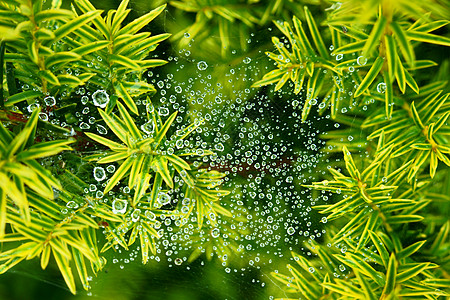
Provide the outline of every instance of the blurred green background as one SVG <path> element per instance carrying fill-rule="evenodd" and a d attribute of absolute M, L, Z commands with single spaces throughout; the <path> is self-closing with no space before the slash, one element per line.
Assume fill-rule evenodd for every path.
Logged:
<path fill-rule="evenodd" d="M 100 299 L 129 300 L 134 299 L 149 300 L 153 299 L 182 300 L 231 299 L 268 299 L 267 290 L 254 280 L 260 276 L 257 271 L 251 270 L 226 273 L 224 268 L 213 263 L 208 263 L 203 266 L 197 261 L 186 266 L 175 266 L 171 267 L 165 262 L 153 263 L 143 266 L 140 261 L 130 262 L 122 270 L 119 265 L 108 264 L 104 270 L 92 281 L 92 288 L 88 293 L 81 289 L 76 296 L 71 295 L 57 269 L 51 266 L 45 271 L 40 270 L 39 264 L 35 262 L 29 262 L 23 263 L 1 277 L 0 284 L 0 299 L 11 300 L 40 299 L 56 300 L 69 299 Z"/>

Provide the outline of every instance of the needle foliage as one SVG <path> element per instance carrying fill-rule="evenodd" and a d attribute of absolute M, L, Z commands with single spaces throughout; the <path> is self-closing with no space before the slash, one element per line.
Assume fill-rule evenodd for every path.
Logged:
<path fill-rule="evenodd" d="M 288 274 L 272 273 L 275 278 L 287 285 L 287 292 L 305 299 L 442 299 L 449 296 L 448 252 L 450 223 L 447 216 L 436 215 L 435 209 L 448 207 L 450 155 L 448 118 L 450 114 L 448 98 L 447 82 L 432 76 L 423 76 L 427 68 L 439 65 L 432 57 L 417 59 L 416 53 L 429 44 L 439 45 L 444 53 L 450 44 L 445 28 L 449 21 L 439 14 L 430 12 L 433 1 L 345 1 L 333 3 L 325 19 L 315 20 L 307 6 L 301 16 L 275 23 L 284 37 L 271 37 L 276 50 L 265 54 L 275 62 L 276 68 L 254 83 L 255 87 L 273 84 L 277 91 L 290 81 L 293 94 L 303 93 L 302 119 L 307 120 L 313 107 L 318 105 L 319 113 L 329 113 L 338 122 L 348 125 L 350 120 L 341 113 L 343 107 L 350 108 L 356 133 L 351 129 L 332 132 L 323 135 L 336 150 L 341 150 L 344 162 L 336 168 L 328 168 L 331 177 L 304 186 L 332 198 L 314 207 L 323 215 L 322 222 L 327 223 L 328 239 L 321 244 L 309 238 L 306 244 L 310 252 L 308 257 L 292 252 L 294 262 L 288 265 Z M 349 150 L 362 154 L 356 159 Z M 449 78 L 447 69 L 442 79 Z M 360 138 L 352 142 L 354 133 Z M 368 109 L 368 103 L 376 103 Z"/>
<path fill-rule="evenodd" d="M 76 0 L 66 9 L 62 1 L 0 0 L 0 243 L 0 273 L 4 273 L 24 260 L 39 259 L 42 269 L 54 260 L 71 292 L 76 293 L 77 281 L 88 291 L 90 278 L 106 265 L 106 252 L 137 250 L 144 264 L 159 254 L 158 241 L 162 236 L 181 241 L 190 254 L 186 261 L 190 262 L 204 254 L 209 259 L 216 255 L 225 266 L 232 257 L 241 258 L 249 231 L 245 225 L 253 212 L 231 203 L 230 198 L 238 189 L 222 187 L 227 175 L 214 162 L 218 155 L 197 135 L 209 125 L 203 119 L 186 117 L 182 110 L 171 112 L 153 98 L 157 90 L 146 78 L 168 62 L 154 54 L 159 44 L 168 39 L 178 50 L 189 46 L 194 57 L 207 57 L 233 66 L 232 52 L 248 56 L 268 47 L 260 63 L 262 72 L 253 72 L 243 85 L 249 105 L 252 97 L 269 96 L 282 92 L 295 107 L 302 122 L 313 122 L 316 117 L 325 116 L 343 129 L 326 131 L 320 137 L 327 142 L 318 147 L 329 164 L 320 163 L 314 182 L 304 182 L 295 188 L 311 193 L 325 233 L 320 239 L 310 235 L 294 252 L 286 271 L 273 270 L 272 277 L 292 299 L 445 299 L 450 296 L 449 231 L 450 175 L 450 108 L 448 85 L 448 57 L 428 57 L 429 48 L 447 54 L 450 43 L 448 28 L 450 14 L 444 2 L 428 0 L 316 1 L 279 0 L 271 1 L 206 1 L 178 0 L 157 7 L 132 20 L 128 0 L 123 0 L 116 9 L 100 11 L 88 0 Z M 166 25 L 174 35 L 149 33 L 155 18 L 169 8 L 177 17 L 177 24 Z M 255 29 L 270 28 L 272 36 L 261 37 L 257 49 L 249 45 Z M 217 127 L 223 128 L 228 116 L 224 114 Z M 245 168 L 230 168 L 234 174 Z M 240 162 L 251 162 L 250 154 Z"/>
<path fill-rule="evenodd" d="M 163 65 L 166 61 L 148 57 L 158 44 L 171 35 L 165 34 L 154 35 L 142 29 L 165 9 L 161 6 L 126 24 L 123 23 L 130 11 L 127 0 L 122 1 L 117 9 L 104 13 L 98 10 L 87 0 L 76 0 L 70 10 L 61 8 L 62 1 L 0 1 L 2 54 L 2 69 L 7 66 L 2 82 L 6 82 L 7 89 L 2 88 L 2 123 L 0 127 L 1 160 L 0 165 L 0 240 L 3 246 L 0 256 L 2 274 L 23 260 L 39 258 L 44 270 L 53 257 L 70 291 L 76 293 L 75 275 L 77 274 L 84 288 L 89 289 L 88 277 L 102 269 L 107 261 L 101 253 L 121 247 L 127 250 L 136 242 L 144 264 L 156 251 L 155 240 L 160 238 L 163 228 L 160 219 L 174 220 L 171 230 L 194 224 L 198 231 L 205 230 L 210 233 L 217 227 L 220 216 L 233 219 L 232 213 L 219 203 L 229 192 L 220 188 L 224 174 L 218 171 L 202 168 L 200 158 L 214 153 L 193 143 L 186 138 L 203 124 L 201 119 L 176 130 L 173 126 L 178 114 L 155 109 L 149 97 L 157 90 L 141 78 L 148 69 Z M 93 100 L 89 122 L 78 122 L 80 104 L 87 104 L 86 90 Z M 220 253 L 220 257 L 232 254 L 237 248 L 226 247 L 223 242 L 218 247 L 206 246 L 208 253 Z M 73 156 L 91 171 L 81 178 L 76 173 L 80 168 L 70 168 Z M 176 204 L 169 192 L 175 188 L 183 189 L 184 200 Z M 61 127 L 47 121 L 59 117 L 63 122 Z M 72 159 L 56 155 L 63 151 L 71 151 Z M 196 249 L 203 244 L 203 240 L 196 243 Z"/>

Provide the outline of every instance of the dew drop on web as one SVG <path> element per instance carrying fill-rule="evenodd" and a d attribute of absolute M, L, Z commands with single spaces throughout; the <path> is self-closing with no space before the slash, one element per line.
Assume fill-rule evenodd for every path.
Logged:
<path fill-rule="evenodd" d="M 33 103 L 27 106 L 27 108 L 28 112 L 31 113 L 36 109 L 38 109 L 40 107 L 39 103 Z"/>
<path fill-rule="evenodd" d="M 149 210 L 147 210 L 144 214 L 146 218 L 150 219 L 148 220 L 154 221 L 156 219 L 156 215 L 152 212 Z"/>
<path fill-rule="evenodd" d="M 104 135 L 105 135 L 109 132 L 108 131 L 103 125 L 97 124 L 96 127 L 98 133 Z"/>
<path fill-rule="evenodd" d="M 165 108 L 166 107 L 163 107 L 159 108 L 159 112 L 158 110 L 159 115 L 164 116 L 168 116 L 169 114 L 169 109 Z"/>
<path fill-rule="evenodd" d="M 377 91 L 380 93 L 385 93 L 387 86 L 386 88 L 386 83 L 382 82 L 378 84 L 377 87 Z"/>
<path fill-rule="evenodd" d="M 81 97 L 81 102 L 84 106 L 85 105 L 88 103 L 89 99 L 88 97 L 84 95 L 84 96 Z"/>
<path fill-rule="evenodd" d="M 145 132 L 147 134 L 152 134 L 154 131 L 154 123 L 151 121 L 146 122 L 145 124 L 141 125 L 141 130 Z"/>
<path fill-rule="evenodd" d="M 48 106 L 54 106 L 56 103 L 56 101 L 54 97 L 52 96 L 48 96 L 44 98 L 44 103 Z"/>
<path fill-rule="evenodd" d="M 132 212 L 131 217 L 131 218 L 133 222 L 137 222 L 140 218 L 141 211 L 140 209 L 136 209 Z"/>
<path fill-rule="evenodd" d="M 170 195 L 166 194 L 168 193 L 160 192 L 158 195 L 157 202 L 162 206 L 163 206 L 170 203 L 171 199 Z"/>
<path fill-rule="evenodd" d="M 201 61 L 197 63 L 197 68 L 201 71 L 203 71 L 207 69 L 208 68 L 208 64 L 204 61 Z"/>
<path fill-rule="evenodd" d="M 114 165 L 109 165 L 106 167 L 106 171 L 109 173 L 114 173 L 115 169 L 116 169 Z"/>
<path fill-rule="evenodd" d="M 68 203 L 67 201 L 66 207 L 72 209 L 76 209 L 80 206 L 74 201 L 69 201 Z"/>
<path fill-rule="evenodd" d="M 126 200 L 119 199 L 115 199 L 112 204 L 112 209 L 114 214 L 123 214 L 126 212 L 127 208 L 127 204 L 128 204 Z"/>
<path fill-rule="evenodd" d="M 92 94 L 92 98 L 94 105 L 99 107 L 101 108 L 105 108 L 107 104 L 108 104 L 110 100 L 109 96 L 105 90 L 98 90 Z"/>
<path fill-rule="evenodd" d="M 211 236 L 215 238 L 218 238 L 220 234 L 220 232 L 219 228 L 214 228 L 211 232 Z"/>
<path fill-rule="evenodd" d="M 357 59 L 357 64 L 360 66 L 362 66 L 366 64 L 368 59 L 363 56 L 359 56 Z"/>
<path fill-rule="evenodd" d="M 106 177 L 105 171 L 103 167 L 95 167 L 93 171 L 93 175 L 95 179 L 95 180 L 100 181 L 104 180 Z"/>

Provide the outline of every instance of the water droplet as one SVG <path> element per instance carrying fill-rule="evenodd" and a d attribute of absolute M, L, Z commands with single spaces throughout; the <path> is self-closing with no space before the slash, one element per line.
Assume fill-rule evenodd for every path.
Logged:
<path fill-rule="evenodd" d="M 287 230 L 287 232 L 289 235 L 293 235 L 295 233 L 295 229 L 293 227 L 289 227 Z"/>
<path fill-rule="evenodd" d="M 89 191 L 92 192 L 93 192 L 97 190 L 97 186 L 93 184 L 90 184 L 89 187 Z"/>
<path fill-rule="evenodd" d="M 115 166 L 113 165 L 108 165 L 106 168 L 107 172 L 112 173 L 115 171 Z"/>
<path fill-rule="evenodd" d="M 82 104 L 84 105 L 88 103 L 89 99 L 87 96 L 82 96 L 81 101 Z"/>
<path fill-rule="evenodd" d="M 249 57 L 245 57 L 243 61 L 245 64 L 249 64 L 251 62 L 251 58 Z"/>
<path fill-rule="evenodd" d="M 37 103 L 32 103 L 34 104 L 30 104 L 27 108 L 28 112 L 32 113 L 35 109 L 39 108 L 41 106 Z"/>
<path fill-rule="evenodd" d="M 224 149 L 224 145 L 221 143 L 217 143 L 217 145 L 216 143 L 214 147 L 215 149 L 215 150 L 219 151 L 223 151 Z"/>
<path fill-rule="evenodd" d="M 79 129 L 85 130 L 90 129 L 90 125 L 84 122 L 81 122 L 79 126 L 81 128 Z"/>
<path fill-rule="evenodd" d="M 158 195 L 157 202 L 162 206 L 170 203 L 171 199 L 171 197 L 167 194 L 163 192 L 160 192 Z"/>
<path fill-rule="evenodd" d="M 66 205 L 67 208 L 73 209 L 77 209 L 79 207 L 78 203 L 77 203 L 74 201 L 69 201 Z"/>
<path fill-rule="evenodd" d="M 140 218 L 140 216 L 141 210 L 139 209 L 135 209 L 131 215 L 131 218 L 133 222 L 137 222 Z"/>
<path fill-rule="evenodd" d="M 145 215 L 148 219 L 152 221 L 156 219 L 156 215 L 154 213 L 149 210 L 148 209 L 145 213 Z"/>
<path fill-rule="evenodd" d="M 94 105 L 99 107 L 101 108 L 105 108 L 109 101 L 109 96 L 105 90 L 97 90 L 97 91 L 93 93 L 92 97 Z"/>
<path fill-rule="evenodd" d="M 368 59 L 363 56 L 359 56 L 357 59 L 357 64 L 361 66 L 365 65 L 367 63 Z"/>
<path fill-rule="evenodd" d="M 154 131 L 154 123 L 152 121 L 148 121 L 148 122 L 142 125 L 141 126 L 142 131 L 143 131 L 148 134 L 152 134 Z"/>
<path fill-rule="evenodd" d="M 184 261 L 180 258 L 176 258 L 174 261 L 175 265 L 181 265 L 183 262 Z"/>
<path fill-rule="evenodd" d="M 340 253 L 344 253 L 342 254 L 346 253 L 347 249 L 347 247 L 343 246 L 345 247 L 342 247 L 340 251 L 342 252 Z"/>
<path fill-rule="evenodd" d="M 216 238 L 219 237 L 220 233 L 220 230 L 218 228 L 214 228 L 211 232 L 212 237 Z"/>
<path fill-rule="evenodd" d="M 185 34 L 184 32 L 184 37 L 187 38 L 191 37 L 190 36 L 190 33 L 186 32 Z"/>
<path fill-rule="evenodd" d="M 312 267 L 308 267 L 310 268 L 308 269 L 310 273 L 314 273 L 315 271 L 316 270 Z"/>
<path fill-rule="evenodd" d="M 342 59 L 343 58 L 343 54 L 337 54 L 336 57 L 337 62 L 338 61 Z"/>
<path fill-rule="evenodd" d="M 168 116 L 169 114 L 169 109 L 164 107 L 160 107 L 158 113 L 160 114 L 158 115 L 164 116 Z"/>
<path fill-rule="evenodd" d="M 321 222 L 323 223 L 327 223 L 327 217 L 322 217 Z"/>
<path fill-rule="evenodd" d="M 114 214 L 122 214 L 126 212 L 127 206 L 127 200 L 115 199 L 112 204 L 112 209 Z"/>
<path fill-rule="evenodd" d="M 107 134 L 108 131 L 107 130 L 105 127 L 99 124 L 97 124 L 96 127 L 98 133 L 103 135 Z"/>
<path fill-rule="evenodd" d="M 39 119 L 43 121 L 48 121 L 48 115 L 45 113 L 39 113 Z"/>
<path fill-rule="evenodd" d="M 103 167 L 95 167 L 93 171 L 93 173 L 95 180 L 100 181 L 104 180 L 106 177 L 105 171 Z"/>
<path fill-rule="evenodd" d="M 197 68 L 201 71 L 203 71 L 207 69 L 208 67 L 207 63 L 204 61 L 200 61 L 199 63 L 198 61 Z"/>
<path fill-rule="evenodd" d="M 155 110 L 154 109 L 153 105 L 150 103 L 146 105 L 146 108 L 147 112 L 151 113 Z"/>
<path fill-rule="evenodd" d="M 44 103 L 48 106 L 54 106 L 56 103 L 56 101 L 54 97 L 52 96 L 48 96 L 44 98 Z"/>
<path fill-rule="evenodd" d="M 378 84 L 377 87 L 377 91 L 380 93 L 385 93 L 386 89 L 386 83 L 382 82 Z"/>

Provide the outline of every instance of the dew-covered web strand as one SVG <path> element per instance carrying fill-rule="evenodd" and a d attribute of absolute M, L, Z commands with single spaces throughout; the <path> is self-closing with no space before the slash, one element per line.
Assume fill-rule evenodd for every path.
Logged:
<path fill-rule="evenodd" d="M 250 105 L 249 106 L 249 102 L 244 101 L 240 104 L 236 110 L 240 111 L 240 108 L 244 108 L 236 118 L 239 119 L 233 123 L 227 123 L 225 127 L 220 130 L 228 132 L 240 133 L 239 127 L 244 118 L 250 116 L 252 120 L 256 119 L 255 123 L 257 124 L 265 121 L 270 120 L 276 119 L 276 123 L 277 123 L 281 126 L 285 125 L 282 121 L 271 112 L 267 110 L 267 107 L 272 106 L 267 103 L 267 99 L 265 98 L 263 99 L 256 99 L 256 104 Z M 248 261 L 253 261 L 254 257 L 252 255 L 241 254 L 241 260 Z M 274 105 L 277 112 L 281 113 L 285 110 L 281 105 Z M 235 274 L 235 269 L 231 269 L 227 267 L 224 272 L 228 273 Z M 255 177 L 250 177 L 247 183 L 251 183 Z M 273 128 L 268 128 L 268 132 L 274 131 Z M 179 84 L 179 82 L 172 81 L 173 84 Z M 231 159 L 227 159 L 224 161 L 229 163 Z M 237 274 L 241 274 L 243 271 L 239 270 Z M 264 136 L 259 137 L 264 141 Z M 225 110 L 228 110 L 227 106 L 225 106 Z M 239 158 L 239 156 L 234 156 L 234 158 Z M 162 247 L 162 249 L 167 249 L 167 247 Z M 277 252 L 281 252 L 281 250 L 276 250 Z M 262 110 L 258 109 L 259 105 Z M 247 110 L 246 106 L 250 107 Z M 153 97 L 156 99 L 159 97 Z M 230 174 L 231 177 L 234 174 Z M 213 77 L 211 80 L 214 81 Z M 258 125 L 260 127 L 262 126 Z"/>
<path fill-rule="evenodd" d="M 233 108 L 236 111 L 240 111 L 242 112 L 235 117 L 240 121 L 225 124 L 221 131 L 232 133 L 230 134 L 235 134 L 239 132 L 239 128 L 241 124 L 243 117 L 250 111 L 246 109 L 241 110 L 244 106 L 248 106 L 248 104 L 251 99 L 246 99 Z M 281 104 L 280 104 L 271 98 L 261 97 L 260 99 L 256 99 L 256 101 L 271 101 L 271 106 L 276 110 L 276 115 L 282 116 L 287 108 Z M 179 55 L 177 61 L 178 64 L 183 64 L 196 63 L 196 61 L 187 56 Z M 260 120 L 268 119 L 269 120 L 274 118 L 271 111 L 269 112 L 263 108 L 260 112 Z M 294 235 L 295 231 L 293 227 L 288 227 L 286 232 L 290 235 Z M 207 67 L 213 69 L 220 64 L 212 64 Z M 235 99 L 227 99 L 235 105 Z M 214 78 L 211 78 L 211 82 L 214 82 Z M 227 109 L 225 108 L 224 112 L 227 112 Z M 281 127 L 286 124 L 280 124 Z M 201 67 L 200 71 L 204 71 Z M 272 132 L 273 130 L 267 130 Z M 231 160 L 225 160 L 226 162 Z M 172 81 L 173 84 L 177 84 L 175 83 Z M 255 122 L 258 123 L 258 120 Z M 198 68 L 198 62 L 197 65 Z"/>

